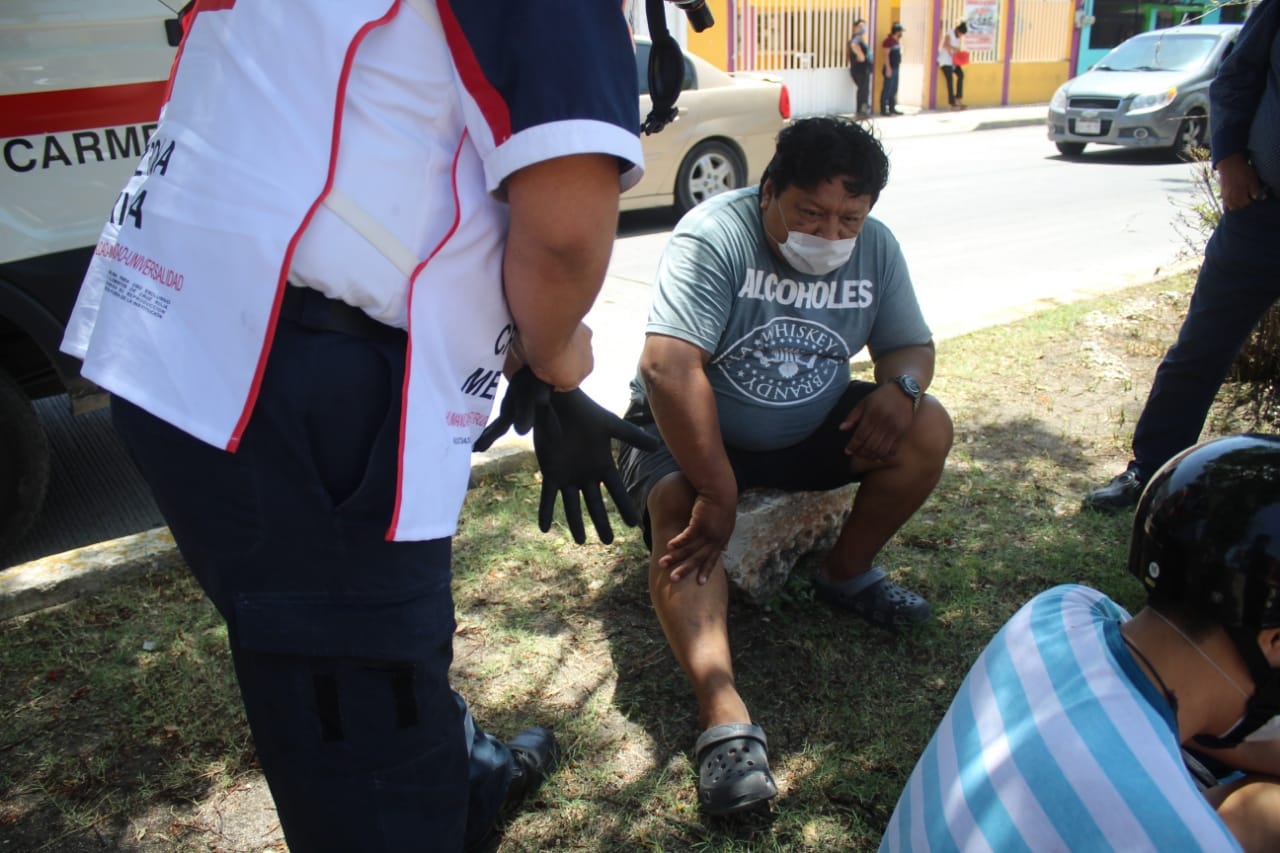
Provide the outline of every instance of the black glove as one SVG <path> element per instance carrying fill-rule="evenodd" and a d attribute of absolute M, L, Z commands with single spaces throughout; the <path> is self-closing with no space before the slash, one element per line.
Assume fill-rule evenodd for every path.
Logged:
<path fill-rule="evenodd" d="M 601 482 L 606 486 L 623 521 L 630 526 L 637 526 L 641 517 L 627 493 L 613 456 L 612 439 L 616 438 L 641 450 L 655 450 L 659 445 L 659 440 L 640 427 L 624 420 L 595 403 L 580 390 L 550 393 L 550 405 L 537 407 L 533 427 L 534 449 L 543 477 L 538 527 L 545 533 L 550 529 L 557 493 L 562 497 L 566 520 L 576 543 L 583 544 L 586 539 L 579 496 L 585 501 L 590 517 L 602 543 L 611 544 L 613 533 L 600 489 Z"/>
<path fill-rule="evenodd" d="M 510 379 L 500 407 L 498 417 L 488 424 L 472 445 L 473 452 L 481 452 L 487 449 L 513 425 L 519 435 L 527 434 L 533 426 L 537 408 L 549 406 L 552 386 L 536 377 L 530 368 L 524 366 Z"/>

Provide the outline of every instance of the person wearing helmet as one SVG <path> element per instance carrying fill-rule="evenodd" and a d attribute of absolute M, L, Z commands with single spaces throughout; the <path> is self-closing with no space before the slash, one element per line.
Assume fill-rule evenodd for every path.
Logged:
<path fill-rule="evenodd" d="M 1212 440 L 1175 456 L 1152 477 L 1135 513 L 1127 568 L 1147 590 L 1147 604 L 1133 619 L 1105 594 L 1081 585 L 1060 585 L 1036 596 L 1008 621 L 975 662 L 899 797 L 879 850 L 1280 850 L 1280 620 L 1280 438 L 1249 435 Z M 1194 749 L 1209 763 L 1239 772 L 1222 784 L 1185 750 Z"/>

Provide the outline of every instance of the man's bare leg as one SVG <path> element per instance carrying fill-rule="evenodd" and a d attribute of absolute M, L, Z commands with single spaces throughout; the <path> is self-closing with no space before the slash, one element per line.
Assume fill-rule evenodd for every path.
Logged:
<path fill-rule="evenodd" d="M 659 560 L 666 552 L 666 544 L 688 525 L 696 494 L 682 473 L 674 473 L 661 480 L 651 490 L 648 501 L 653 547 L 650 563 L 649 582 L 651 599 L 673 654 L 691 683 L 699 709 L 700 725 L 704 729 L 725 723 L 744 723 L 752 720 L 735 687 L 727 627 L 728 580 L 722 566 L 714 572 L 705 584 L 698 584 L 693 575 L 687 575 L 677 582 L 671 580 L 669 571 L 659 566 Z"/>
<path fill-rule="evenodd" d="M 825 561 L 822 571 L 826 578 L 835 583 L 847 581 L 871 569 L 876 556 L 888 541 L 923 504 L 938 483 L 953 439 L 953 428 L 949 415 L 936 399 L 926 396 L 921 402 L 911 429 L 907 433 L 897 455 L 883 463 L 870 463 L 862 467 L 862 479 L 857 489 L 851 512 Z"/>

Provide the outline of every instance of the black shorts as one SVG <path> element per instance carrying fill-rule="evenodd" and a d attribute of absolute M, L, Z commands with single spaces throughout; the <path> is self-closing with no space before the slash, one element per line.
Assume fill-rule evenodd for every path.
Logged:
<path fill-rule="evenodd" d="M 797 444 L 770 451 L 748 451 L 726 445 L 727 454 L 735 475 L 739 493 L 752 488 L 769 488 L 787 491 L 823 491 L 841 487 L 859 479 L 851 470 L 851 458 L 844 452 L 852 431 L 838 429 L 853 407 L 878 386 L 873 383 L 851 380 L 847 388 L 815 431 Z M 664 477 L 681 469 L 663 441 L 656 450 L 647 452 L 638 450 L 628 445 L 621 445 L 618 457 L 618 465 L 629 495 L 642 517 L 642 529 L 646 545 L 652 549 L 647 497 L 653 486 Z M 648 413 L 633 406 L 626 417 L 662 441 L 657 427 Z"/>

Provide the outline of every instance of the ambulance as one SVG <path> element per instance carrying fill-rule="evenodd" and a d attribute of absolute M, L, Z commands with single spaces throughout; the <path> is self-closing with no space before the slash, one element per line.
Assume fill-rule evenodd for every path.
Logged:
<path fill-rule="evenodd" d="M 72 412 L 78 414 L 106 405 L 106 393 L 79 376 L 79 362 L 58 352 L 59 344 L 97 237 L 154 130 L 181 33 L 179 13 L 187 0 L 3 0 L 0 4 L 0 559 L 39 516 L 50 472 L 50 447 L 32 401 L 64 394 Z"/>

